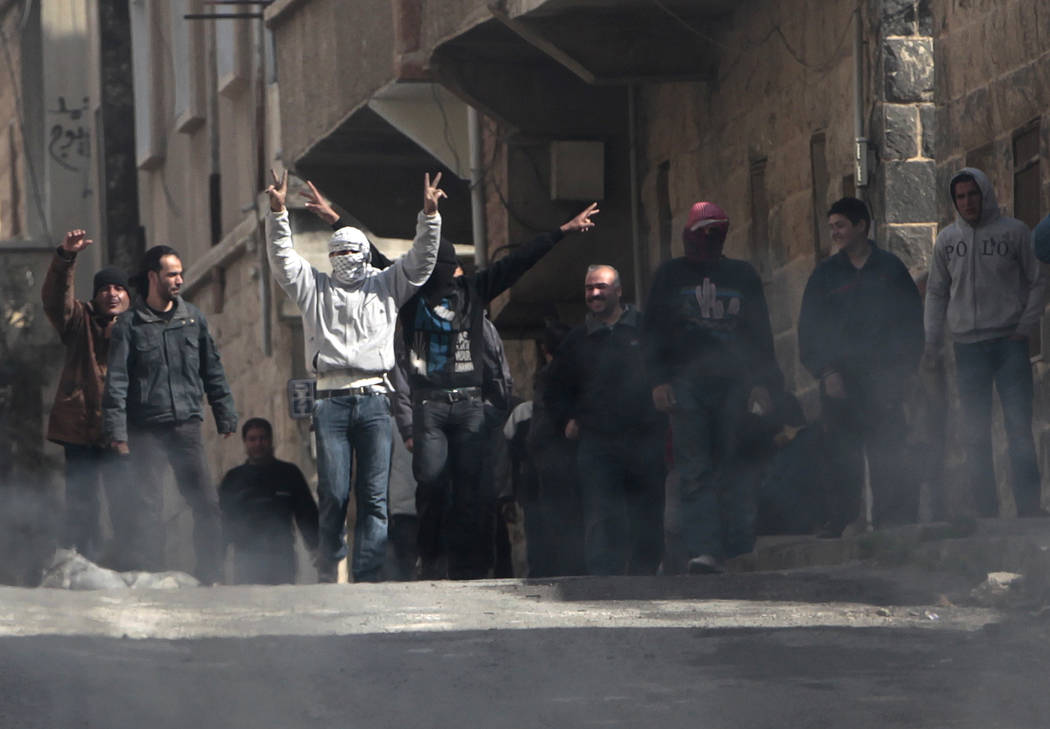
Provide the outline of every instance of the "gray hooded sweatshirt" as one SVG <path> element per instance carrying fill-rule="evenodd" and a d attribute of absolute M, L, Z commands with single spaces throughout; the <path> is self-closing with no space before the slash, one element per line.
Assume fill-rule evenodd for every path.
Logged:
<path fill-rule="evenodd" d="M 974 178 L 982 194 L 982 214 L 976 226 L 972 226 L 957 213 L 955 222 L 944 228 L 937 236 L 929 275 L 924 317 L 927 346 L 939 349 L 943 339 L 945 320 L 954 342 L 971 343 L 1015 335 L 1029 335 L 1037 325 L 1043 310 L 1046 279 L 1034 254 L 1030 230 L 1023 222 L 1000 214 L 994 189 L 986 175 L 976 168 L 964 168 L 953 175 L 947 191 L 951 197 L 951 185 L 960 175 L 969 174 Z"/>
<path fill-rule="evenodd" d="M 339 388 L 344 384 L 329 385 L 329 380 L 343 383 L 357 379 L 384 376 L 395 364 L 393 338 L 398 310 L 428 278 L 434 267 L 440 238 L 441 218 L 439 214 L 428 216 L 420 212 L 417 219 L 416 233 L 411 249 L 386 269 L 379 270 L 366 264 L 359 279 L 349 284 L 338 283 L 328 274 L 314 268 L 293 249 L 288 211 L 272 214 L 268 253 L 273 276 L 281 287 L 297 304 L 302 315 L 305 338 L 307 364 L 317 375 L 317 389 Z"/>

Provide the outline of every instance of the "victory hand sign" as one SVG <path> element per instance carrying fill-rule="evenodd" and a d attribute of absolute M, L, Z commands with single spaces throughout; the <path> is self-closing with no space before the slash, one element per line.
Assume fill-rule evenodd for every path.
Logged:
<path fill-rule="evenodd" d="M 271 168 L 271 175 L 274 183 L 267 187 L 265 191 L 268 195 L 270 199 L 270 207 L 272 212 L 280 212 L 284 210 L 288 184 L 288 174 L 286 169 L 279 178 L 275 171 Z"/>
<path fill-rule="evenodd" d="M 447 197 L 444 191 L 438 188 L 442 175 L 439 171 L 431 183 L 430 174 L 425 172 L 424 197 L 423 212 L 430 217 L 438 213 L 438 203 L 441 198 Z"/>
<path fill-rule="evenodd" d="M 559 227 L 562 233 L 575 232 L 586 232 L 595 227 L 595 223 L 590 218 L 600 212 L 595 201 L 569 221 Z"/>

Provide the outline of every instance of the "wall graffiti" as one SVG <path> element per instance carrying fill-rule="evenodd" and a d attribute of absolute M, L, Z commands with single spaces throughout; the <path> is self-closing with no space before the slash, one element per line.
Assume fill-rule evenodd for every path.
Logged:
<path fill-rule="evenodd" d="M 84 116 L 88 111 L 88 97 L 83 97 L 81 107 L 68 108 L 65 96 L 58 96 L 56 109 L 49 109 L 48 113 L 58 116 L 59 120 L 51 126 L 49 134 L 48 153 L 55 162 L 65 169 L 76 172 L 86 168 L 90 157 L 90 133 L 82 122 Z"/>

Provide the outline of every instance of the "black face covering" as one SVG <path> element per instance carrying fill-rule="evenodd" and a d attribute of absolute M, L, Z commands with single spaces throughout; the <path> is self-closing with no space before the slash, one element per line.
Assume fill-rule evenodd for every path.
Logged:
<path fill-rule="evenodd" d="M 437 262 L 433 271 L 428 279 L 421 288 L 421 293 L 431 307 L 439 304 L 442 299 L 450 296 L 454 290 L 454 274 L 459 264 L 453 244 L 443 237 L 439 246 Z"/>
<path fill-rule="evenodd" d="M 693 231 L 687 230 L 683 232 L 683 244 L 686 257 L 699 262 L 709 262 L 718 260 L 721 256 L 727 231 L 719 227 L 710 227 Z"/>

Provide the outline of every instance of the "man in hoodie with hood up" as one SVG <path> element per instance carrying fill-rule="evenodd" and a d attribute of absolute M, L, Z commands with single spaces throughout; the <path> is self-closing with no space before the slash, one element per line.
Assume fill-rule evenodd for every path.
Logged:
<path fill-rule="evenodd" d="M 950 179 L 949 193 L 957 212 L 956 221 L 942 230 L 937 237 L 928 282 L 924 317 L 926 341 L 924 364 L 930 368 L 940 367 L 945 324 L 953 339 L 962 424 L 961 432 L 979 516 L 994 517 L 999 513 L 990 439 L 992 382 L 1000 397 L 1008 443 L 1014 494 L 1019 517 L 1042 516 L 1040 479 L 1032 431 L 1033 383 L 1027 339 L 1038 324 L 1043 309 L 1046 282 L 1034 253 L 1030 230 L 1020 221 L 1000 214 L 993 186 L 985 174 L 976 168 L 963 168 Z"/>
<path fill-rule="evenodd" d="M 656 409 L 670 414 L 674 467 L 679 475 L 682 522 L 691 573 L 721 572 L 723 559 L 750 551 L 753 546 L 753 492 L 759 472 L 747 452 L 757 416 L 772 414 L 773 398 L 783 391 L 783 378 L 775 357 L 769 314 L 760 278 L 749 262 L 724 257 L 722 252 L 730 222 L 725 211 L 712 202 L 701 201 L 693 205 L 683 235 L 685 256 L 664 263 L 655 273 L 644 312 L 643 335 L 646 369 Z"/>
<path fill-rule="evenodd" d="M 303 320 L 308 365 L 316 372 L 317 382 L 313 419 L 318 449 L 319 579 L 324 582 L 335 582 L 338 562 L 346 556 L 345 524 L 351 481 L 351 465 L 355 458 L 358 468 L 356 502 L 357 511 L 351 569 L 355 581 L 378 581 L 383 566 L 387 539 L 387 491 L 392 443 L 388 379 L 386 375 L 394 365 L 393 339 L 398 310 L 428 278 L 436 261 L 441 225 L 438 203 L 445 194 L 438 186 L 442 174 L 424 178 L 423 209 L 417 217 L 416 234 L 410 251 L 381 272 L 370 265 L 370 244 L 362 231 L 352 227 L 340 227 L 329 240 L 330 274 L 316 270 L 293 249 L 288 212 L 285 208 L 287 173 L 279 178 L 274 172 L 274 184 L 267 188 L 273 215 L 268 252 L 273 275 L 288 295 L 298 304 Z"/>

